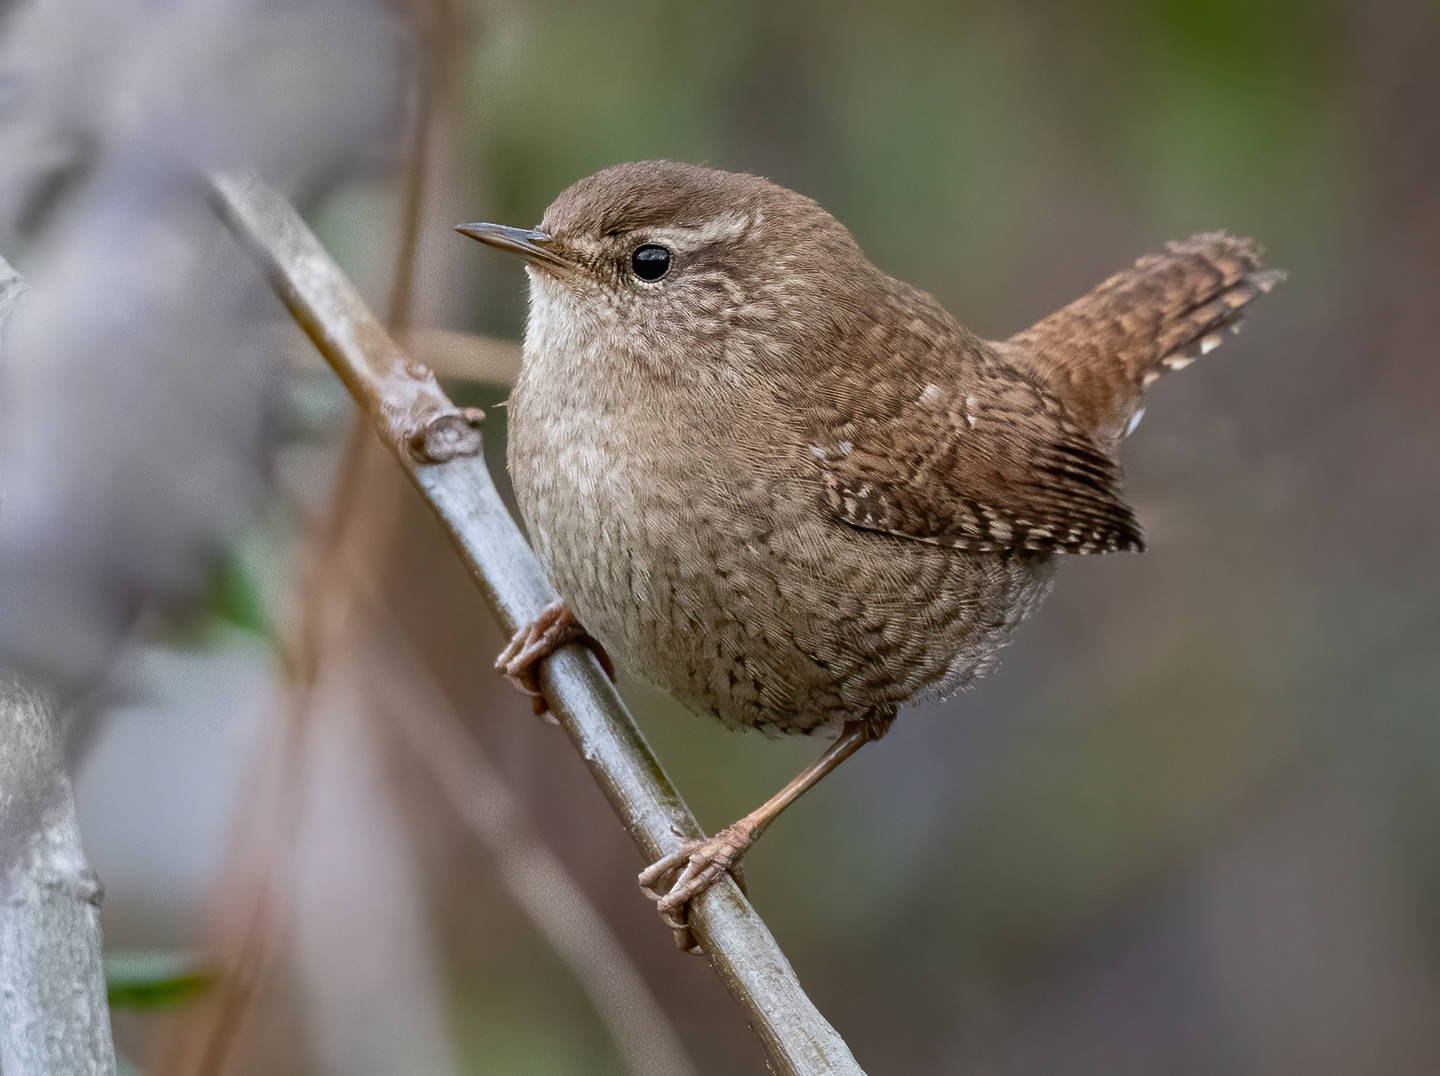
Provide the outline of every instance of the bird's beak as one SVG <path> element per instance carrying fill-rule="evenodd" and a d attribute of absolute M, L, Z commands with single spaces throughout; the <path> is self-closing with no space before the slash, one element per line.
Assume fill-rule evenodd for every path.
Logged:
<path fill-rule="evenodd" d="M 575 269 L 574 264 L 553 248 L 553 237 L 541 230 L 519 228 L 489 223 L 471 223 L 456 226 L 456 231 L 487 245 L 521 255 L 532 264 L 563 270 Z"/>

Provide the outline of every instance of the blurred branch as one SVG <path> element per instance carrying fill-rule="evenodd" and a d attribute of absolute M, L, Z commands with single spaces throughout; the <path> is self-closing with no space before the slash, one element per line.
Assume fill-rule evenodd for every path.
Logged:
<path fill-rule="evenodd" d="M 338 623 L 345 619 L 349 600 L 331 555 L 346 531 L 360 490 L 364 432 L 357 422 L 349 434 L 328 511 L 311 526 L 302 561 L 297 622 L 290 638 L 274 640 L 285 682 L 269 747 L 259 752 L 252 770 L 253 788 L 242 798 L 251 805 L 239 819 L 227 866 L 215 893 L 221 927 L 216 947 L 224 973 L 207 1005 L 177 1027 L 159 1071 L 177 1074 L 200 1073 L 217 1076 L 238 1069 L 245 1046 L 242 1033 L 249 1027 L 262 990 L 273 971 L 277 948 L 288 933 L 293 912 L 295 844 L 303 815 L 302 791 L 313 779 L 315 708 L 318 680 Z"/>
<path fill-rule="evenodd" d="M 365 462 L 373 443 L 365 422 L 357 416 L 349 433 L 327 512 L 310 525 L 301 567 L 298 620 L 288 637 L 273 639 L 287 679 L 276 752 L 266 754 L 261 764 L 279 766 L 266 818 L 236 840 L 233 865 L 215 895 L 220 908 L 240 915 L 221 915 L 222 923 L 237 923 L 217 940 L 230 971 L 201 1018 L 189 1020 L 176 1037 L 170 1070 L 223 1073 L 237 1067 L 245 1044 L 242 1037 L 273 968 L 277 940 L 288 934 L 297 897 L 289 880 L 302 807 L 299 790 L 312 783 L 315 768 L 313 739 L 318 682 L 324 667 L 337 659 L 337 628 L 350 601 L 349 583 L 336 568 L 343 537 L 353 529 L 356 504 L 363 504 Z M 447 333 L 443 344 L 409 334 L 423 209 L 438 114 L 461 41 L 458 13 L 451 0 L 404 0 L 398 5 L 415 31 L 422 61 L 417 66 L 415 114 L 409 128 L 395 274 L 387 305 L 387 326 L 441 375 L 510 383 L 519 364 L 519 346 Z M 321 367 L 318 351 L 288 321 L 276 326 L 283 355 L 292 366 Z M 405 1004 L 413 1008 L 429 1004 L 424 991 L 406 991 Z M 364 752 L 352 733 L 338 737 L 341 747 Z M 322 1027 L 329 1024 L 327 1004 L 320 1002 L 314 1015 Z M 257 832 L 270 833 L 257 846 L 276 850 L 269 856 L 255 853 Z M 428 1067 L 436 1070 L 445 1064 L 434 1053 Z M 331 1043 L 349 1036 L 320 1036 Z M 245 826 L 260 814 L 248 811 Z M 404 936 L 401 923 L 389 934 Z"/>
<path fill-rule="evenodd" d="M 57 714 L 46 695 L 0 673 L 0 1070 L 15 1076 L 25 1073 L 114 1073 L 115 1065 L 103 968 L 98 908 L 102 890 L 83 853 L 70 781 L 64 769 Z M 0 256 L 0 327 L 25 290 L 24 281 Z"/>
<path fill-rule="evenodd" d="M 282 300 L 372 419 L 378 431 L 445 526 L 504 630 L 513 631 L 556 597 L 500 499 L 481 454 L 478 412 L 457 410 L 429 372 L 403 355 L 288 203 L 255 178 L 218 177 L 213 183 L 217 212 L 258 259 Z M 652 860 L 702 833 L 694 817 L 668 779 L 593 655 L 582 647 L 569 646 L 543 664 L 542 683 L 551 707 L 643 855 Z M 692 926 L 711 964 L 761 1040 L 775 1073 L 860 1073 L 845 1042 L 814 1007 L 768 929 L 730 878 L 701 896 L 692 912 Z"/>
<path fill-rule="evenodd" d="M 492 856 L 506 890 L 573 973 L 615 1042 L 626 1072 L 636 1076 L 689 1076 L 696 1071 L 675 1028 L 616 936 L 523 813 L 500 772 L 433 683 L 401 632 L 390 630 L 383 649 L 395 660 L 408 666 L 403 689 L 399 677 L 383 678 L 380 686 L 396 695 L 386 706 L 407 741 L 431 773 L 444 799 Z M 376 624 L 387 624 L 377 602 L 373 618 Z M 418 690 L 428 697 L 418 700 L 413 695 Z"/>
<path fill-rule="evenodd" d="M 518 374 L 521 358 L 521 346 L 515 342 L 444 329 L 424 328 L 394 334 L 407 353 L 423 363 L 442 379 L 471 381 L 502 385 L 512 385 Z M 289 364 L 303 369 L 322 366 L 323 362 L 313 345 L 296 333 L 293 325 L 276 326 L 282 353 Z"/>
<path fill-rule="evenodd" d="M 399 337 L 407 351 L 433 370 L 441 378 L 478 381 L 502 385 L 512 385 L 518 376 L 521 358 L 521 346 L 516 342 L 440 329 L 410 329 Z"/>
<path fill-rule="evenodd" d="M 0 329 L 2 329 L 11 310 L 25 293 L 27 289 L 24 281 L 4 258 L 0 255 Z"/>
<path fill-rule="evenodd" d="M 403 186 L 400 244 L 386 322 L 391 332 L 400 333 L 409 328 L 426 189 L 432 163 L 436 128 L 452 99 L 449 91 L 455 77 L 466 36 L 459 0 L 406 0 L 398 6 L 405 11 L 416 32 L 424 60 L 419 67 L 414 121 L 410 129 L 411 144 Z"/>
<path fill-rule="evenodd" d="M 0 680 L 0 908 L 0 1069 L 7 1073 L 103 1074 L 116 1072 L 101 954 L 99 907 L 102 890 L 82 850 L 71 785 L 63 767 L 55 712 L 46 696 L 13 680 Z"/>

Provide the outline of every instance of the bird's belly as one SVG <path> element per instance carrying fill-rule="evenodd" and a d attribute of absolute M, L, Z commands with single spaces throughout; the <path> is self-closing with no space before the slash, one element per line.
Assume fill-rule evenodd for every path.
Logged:
<path fill-rule="evenodd" d="M 1039 559 L 967 554 L 851 528 L 825 517 L 815 492 L 800 479 L 724 483 L 706 471 L 705 457 L 686 460 L 683 446 L 668 446 L 651 458 L 608 451 L 605 442 L 572 432 L 547 439 L 545 467 L 514 466 L 516 490 L 533 544 L 558 592 L 622 668 L 660 685 L 692 707 L 715 714 L 728 724 L 784 732 L 808 732 L 960 688 L 985 670 L 1016 624 L 1038 603 L 1048 585 L 1049 566 Z"/>

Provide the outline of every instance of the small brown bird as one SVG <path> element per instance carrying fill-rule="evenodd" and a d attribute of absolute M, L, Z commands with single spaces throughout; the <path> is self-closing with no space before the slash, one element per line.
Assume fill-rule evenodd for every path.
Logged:
<path fill-rule="evenodd" d="M 824 755 L 763 806 L 706 840 L 690 843 L 643 871 L 640 883 L 681 937 L 687 902 L 733 866 L 782 809 L 891 724 L 900 705 L 950 695 L 992 667 L 996 652 L 1049 591 L 1056 556 L 1142 549 L 1141 527 L 1123 497 L 1115 447 L 1139 420 L 1144 389 L 1216 347 L 1250 301 L 1283 277 L 1261 267 L 1254 242 L 1214 232 L 1171 243 L 1025 331 L 1004 341 L 983 340 L 958 323 L 930 296 L 872 266 L 845 228 L 813 200 L 757 177 L 662 161 L 616 165 L 578 182 L 555 199 L 536 230 L 470 223 L 460 232 L 525 258 L 532 292 L 521 374 L 510 403 L 509 467 L 530 538 L 563 601 L 514 637 L 497 666 L 534 694 L 536 662 L 587 632 L 619 663 L 732 726 L 786 733 L 839 732 Z"/>

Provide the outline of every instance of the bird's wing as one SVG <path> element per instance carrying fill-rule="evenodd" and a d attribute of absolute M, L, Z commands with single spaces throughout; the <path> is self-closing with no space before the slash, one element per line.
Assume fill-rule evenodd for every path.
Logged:
<path fill-rule="evenodd" d="M 1120 471 L 1113 458 L 1068 418 L 1062 405 L 1039 384 L 1002 361 L 987 362 L 983 377 L 966 377 L 960 385 L 918 384 L 906 392 L 907 400 L 892 397 L 879 406 L 860 405 L 826 423 L 811 446 L 823 473 L 824 502 L 828 510 L 848 525 L 976 552 L 1018 550 L 1040 553 L 1097 553 L 1144 548 L 1139 524 L 1120 494 Z"/>

